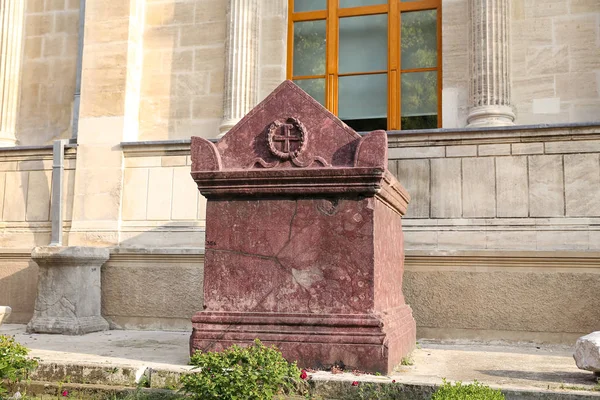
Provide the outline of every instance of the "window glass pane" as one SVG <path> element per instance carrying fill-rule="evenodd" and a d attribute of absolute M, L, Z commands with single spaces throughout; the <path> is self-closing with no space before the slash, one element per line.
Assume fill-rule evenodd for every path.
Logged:
<path fill-rule="evenodd" d="M 437 71 L 430 71 L 426 72 L 403 73 L 401 79 L 401 119 L 402 129 L 414 129 L 437 128 Z"/>
<path fill-rule="evenodd" d="M 437 63 L 437 32 L 436 28 L 437 22 L 437 10 L 425 10 L 427 11 L 406 12 L 401 14 L 401 68 L 406 69 L 436 67 Z"/>
<path fill-rule="evenodd" d="M 326 10 L 326 4 L 327 0 L 294 0 L 294 12 L 299 12 L 319 10 Z"/>
<path fill-rule="evenodd" d="M 316 20 L 318 21 L 296 22 L 294 24 L 293 76 L 322 75 L 325 73 L 326 26 L 326 20 Z"/>
<path fill-rule="evenodd" d="M 325 79 L 305 79 L 303 80 L 297 80 L 293 82 L 298 85 L 298 86 L 323 105 L 325 105 Z"/>
<path fill-rule="evenodd" d="M 373 5 L 386 4 L 388 0 L 339 0 L 339 5 L 341 8 L 345 8 L 363 6 Z"/>
<path fill-rule="evenodd" d="M 388 96 L 387 87 L 387 74 L 376 74 L 372 75 L 367 75 L 345 76 L 339 78 L 339 85 L 338 114 L 339 118 L 356 130 L 363 131 L 378 129 L 386 129 L 387 107 L 387 100 Z"/>
<path fill-rule="evenodd" d="M 387 37 L 388 33 L 387 28 L 387 14 L 341 18 L 339 25 L 339 73 L 358 72 L 367 72 L 381 70 L 387 70 Z"/>

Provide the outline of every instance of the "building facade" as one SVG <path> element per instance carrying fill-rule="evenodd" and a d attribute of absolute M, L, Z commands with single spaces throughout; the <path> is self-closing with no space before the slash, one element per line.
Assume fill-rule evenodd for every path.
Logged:
<path fill-rule="evenodd" d="M 600 329 L 600 310 L 592 305 L 600 292 L 600 2 L 591 0 L 5 0 L 0 11 L 0 144 L 0 303 L 12 306 L 11 322 L 25 323 L 32 317 L 38 270 L 30 255 L 33 247 L 49 245 L 57 208 L 62 209 L 62 245 L 110 247 L 112 256 L 102 269 L 103 314 L 115 328 L 189 329 L 191 315 L 202 307 L 202 273 L 205 203 L 190 177 L 189 137 L 218 138 L 284 80 L 290 78 L 356 130 L 388 129 L 390 168 L 413 197 L 404 224 L 407 255 L 404 289 L 416 317 L 420 337 L 481 338 L 568 341 L 583 333 Z M 61 204 L 51 205 L 53 141 L 66 139 Z"/>

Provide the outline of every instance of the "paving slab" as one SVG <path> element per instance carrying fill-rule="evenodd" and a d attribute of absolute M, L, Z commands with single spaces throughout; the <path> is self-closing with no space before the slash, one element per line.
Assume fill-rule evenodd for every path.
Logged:
<path fill-rule="evenodd" d="M 517 390 L 538 392 L 553 391 L 575 392 L 600 398 L 597 380 L 593 373 L 577 369 L 573 356 L 573 348 L 569 346 L 505 342 L 445 341 L 420 340 L 419 347 L 406 362 L 413 364 L 399 366 L 391 376 L 380 376 L 345 372 L 338 374 L 321 371 L 311 373 L 312 379 L 318 382 L 375 382 L 388 383 L 393 380 L 407 385 L 424 386 L 440 385 L 442 380 L 470 382 L 477 380 L 488 385 L 505 390 Z M 31 355 L 42 359 L 43 364 L 91 365 L 138 369 L 148 368 L 165 371 L 184 372 L 189 370 L 188 361 L 189 332 L 169 332 L 117 330 L 93 333 L 83 336 L 27 334 L 24 325 L 8 325 L 0 327 L 0 334 L 14 335 L 19 342 L 31 349 Z"/>

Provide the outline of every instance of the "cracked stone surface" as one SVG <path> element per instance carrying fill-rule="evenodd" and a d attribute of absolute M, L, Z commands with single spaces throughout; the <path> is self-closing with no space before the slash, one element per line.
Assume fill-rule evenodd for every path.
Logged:
<path fill-rule="evenodd" d="M 77 335 L 108 329 L 108 323 L 101 315 L 101 288 L 100 273 L 102 264 L 109 258 L 109 249 L 85 247 L 38 247 L 33 250 L 32 259 L 39 265 L 38 288 L 33 317 L 27 327 L 28 331 L 34 333 L 53 333 Z"/>
<path fill-rule="evenodd" d="M 405 190 L 387 169 L 387 135 L 380 130 L 361 137 L 291 82 L 287 80 L 216 143 L 194 137 L 191 144 L 192 175 L 200 191 L 207 199 L 207 208 L 204 279 L 204 309 L 193 317 L 192 349 L 221 350 L 234 343 L 245 344 L 257 338 L 269 344 L 276 344 L 286 357 L 305 367 L 325 367 L 336 363 L 368 371 L 389 372 L 414 348 L 416 332 L 412 311 L 404 301 L 402 283 L 404 254 L 402 220 L 409 198 Z"/>

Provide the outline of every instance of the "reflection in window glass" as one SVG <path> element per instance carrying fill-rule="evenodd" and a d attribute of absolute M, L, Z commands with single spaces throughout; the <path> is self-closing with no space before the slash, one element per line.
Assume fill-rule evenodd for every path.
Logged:
<path fill-rule="evenodd" d="M 387 74 L 374 74 L 370 75 L 344 76 L 339 78 L 339 92 L 338 115 L 344 122 L 356 130 L 361 131 L 369 131 L 377 129 L 386 129 L 387 125 Z"/>
<path fill-rule="evenodd" d="M 428 129 L 437 127 L 437 71 L 430 71 L 428 72 L 420 72 L 406 73 L 402 74 L 401 89 L 401 129 Z"/>
<path fill-rule="evenodd" d="M 298 85 L 298 86 L 323 105 L 325 105 L 325 79 L 305 79 L 303 80 L 297 80 L 293 82 Z"/>
<path fill-rule="evenodd" d="M 365 6 L 373 5 L 386 4 L 388 0 L 339 0 L 339 6 L 342 8 Z"/>
<path fill-rule="evenodd" d="M 401 14 L 401 68 L 404 70 L 409 69 L 435 67 L 437 64 L 437 33 L 436 29 L 437 15 L 437 10 L 428 10 L 424 11 L 406 12 Z"/>
<path fill-rule="evenodd" d="M 317 10 L 325 10 L 326 6 L 327 0 L 294 0 L 294 12 L 314 11 Z"/>
<path fill-rule="evenodd" d="M 326 27 L 325 19 L 316 21 L 294 22 L 293 76 L 321 75 L 325 74 Z"/>
<path fill-rule="evenodd" d="M 388 54 L 387 37 L 387 14 L 341 18 L 339 24 L 339 73 L 360 72 L 368 72 L 382 70 L 387 70 L 387 58 Z"/>

